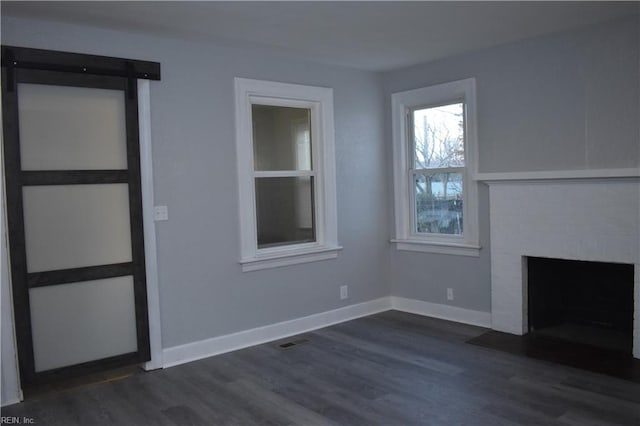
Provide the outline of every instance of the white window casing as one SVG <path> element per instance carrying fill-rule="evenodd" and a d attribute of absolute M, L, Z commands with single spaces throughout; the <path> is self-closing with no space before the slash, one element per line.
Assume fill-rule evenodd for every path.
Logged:
<path fill-rule="evenodd" d="M 416 251 L 469 256 L 479 256 L 478 217 L 478 183 L 473 179 L 477 170 L 477 127 L 475 78 L 461 80 L 392 94 L 392 118 L 394 185 L 395 236 L 392 240 L 398 250 Z M 463 176 L 463 213 L 464 227 L 461 235 L 415 233 L 413 213 L 415 200 L 410 184 L 413 156 L 408 114 L 416 108 L 435 106 L 464 101 L 465 120 L 464 137 L 464 149 L 465 167 L 461 169 Z"/>
<path fill-rule="evenodd" d="M 236 144 L 240 230 L 240 263 L 244 272 L 336 258 L 340 248 L 337 236 L 337 221 L 333 100 L 333 90 L 328 88 L 240 78 L 235 78 L 235 108 Z M 289 244 L 272 247 L 259 248 L 257 236 L 257 217 L 255 197 L 255 177 L 284 176 L 314 176 L 314 190 L 315 241 Z M 287 172 L 256 171 L 254 167 L 252 104 L 310 109 L 311 119 L 312 149 L 313 166 L 311 171 Z"/>

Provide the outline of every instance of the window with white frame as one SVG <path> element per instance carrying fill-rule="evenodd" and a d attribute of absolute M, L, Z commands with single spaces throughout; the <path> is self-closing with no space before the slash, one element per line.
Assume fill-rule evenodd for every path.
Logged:
<path fill-rule="evenodd" d="M 242 270 L 248 271 L 335 258 L 339 249 L 337 240 L 335 168 L 332 88 L 327 88 L 236 78 L 235 83 L 236 105 L 236 141 L 238 168 Z"/>
<path fill-rule="evenodd" d="M 476 169 L 476 148 L 477 142 L 475 102 L 475 79 L 467 79 L 458 81 L 392 94 L 392 117 L 394 152 L 394 175 L 396 235 L 393 241 L 398 249 L 475 256 L 479 255 L 477 196 L 477 183 L 472 180 Z"/>

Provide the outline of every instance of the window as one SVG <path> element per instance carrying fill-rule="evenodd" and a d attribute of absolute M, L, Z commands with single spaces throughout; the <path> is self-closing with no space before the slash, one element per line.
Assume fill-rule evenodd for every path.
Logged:
<path fill-rule="evenodd" d="M 236 140 L 238 167 L 241 241 L 241 262 L 243 271 L 248 271 L 335 258 L 340 248 L 337 243 L 336 202 L 333 114 L 333 89 L 236 78 L 235 82 L 236 100 Z"/>
<path fill-rule="evenodd" d="M 475 256 L 479 255 L 477 214 L 477 184 L 471 179 L 475 171 L 476 151 L 475 98 L 475 79 L 467 79 L 454 82 L 392 94 L 392 116 L 394 148 L 394 173 L 396 237 L 392 240 L 400 250 L 422 251 Z"/>

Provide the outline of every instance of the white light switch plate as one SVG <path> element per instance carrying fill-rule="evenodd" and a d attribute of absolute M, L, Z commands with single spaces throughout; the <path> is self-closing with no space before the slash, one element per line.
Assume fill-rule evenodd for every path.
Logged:
<path fill-rule="evenodd" d="M 347 299 L 348 297 L 348 286 L 346 285 L 342 285 L 340 288 L 340 299 Z"/>
<path fill-rule="evenodd" d="M 162 206 L 155 206 L 154 209 L 154 220 L 157 221 L 167 221 L 168 219 L 168 206 L 164 206 L 160 205 Z"/>

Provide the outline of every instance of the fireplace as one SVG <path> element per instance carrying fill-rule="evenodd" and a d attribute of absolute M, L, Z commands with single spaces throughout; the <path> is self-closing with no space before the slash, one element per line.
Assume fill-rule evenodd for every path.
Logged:
<path fill-rule="evenodd" d="M 527 271 L 528 303 L 528 332 L 536 336 L 570 342 L 581 343 L 631 354 L 633 343 L 634 284 L 634 266 L 630 264 L 582 261 L 535 257 L 527 257 Z"/>
<path fill-rule="evenodd" d="M 541 179 L 525 179 L 488 181 L 490 192 L 491 295 L 492 307 L 492 329 L 522 336 L 529 333 L 531 320 L 534 333 L 540 331 L 534 307 L 530 307 L 529 268 L 532 258 L 563 259 L 582 262 L 619 264 L 627 277 L 622 287 L 626 288 L 622 310 L 631 310 L 632 324 L 629 332 L 629 315 L 622 320 L 609 316 L 602 320 L 595 314 L 582 321 L 593 325 L 600 321 L 605 329 L 615 323 L 625 330 L 625 340 L 632 333 L 632 355 L 640 359 L 640 186 L 637 177 L 567 177 L 558 172 L 557 177 L 541 174 Z M 613 283 L 601 282 L 600 287 L 613 287 Z M 588 292 L 577 297 L 595 298 Z M 564 317 L 571 317 L 575 312 L 564 312 Z M 574 290 L 565 290 L 575 295 Z M 531 295 L 535 299 L 535 289 Z"/>

